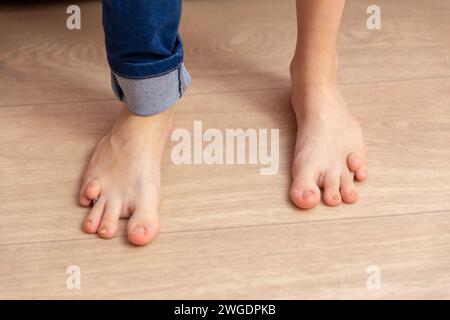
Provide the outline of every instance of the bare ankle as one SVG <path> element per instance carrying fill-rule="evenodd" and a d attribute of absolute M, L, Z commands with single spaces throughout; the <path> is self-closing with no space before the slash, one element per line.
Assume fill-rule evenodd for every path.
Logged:
<path fill-rule="evenodd" d="M 293 58 L 290 65 L 290 72 L 292 84 L 294 88 L 312 85 L 312 86 L 321 85 L 337 85 L 338 64 L 337 55 L 330 59 L 318 58 L 296 53 Z"/>

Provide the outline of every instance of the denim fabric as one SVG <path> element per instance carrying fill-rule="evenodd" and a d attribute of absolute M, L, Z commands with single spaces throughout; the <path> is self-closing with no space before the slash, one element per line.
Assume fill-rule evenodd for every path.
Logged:
<path fill-rule="evenodd" d="M 108 61 L 113 72 L 123 77 L 137 79 L 151 77 L 166 73 L 177 68 L 183 60 L 183 47 L 178 31 L 181 13 L 181 0 L 103 0 L 103 23 Z"/>
<path fill-rule="evenodd" d="M 178 30 L 181 14 L 181 0 L 103 0 L 103 21 L 107 58 L 112 72 L 111 77 L 113 89 L 117 97 L 125 103 L 131 112 L 140 115 L 151 115 L 163 111 L 181 97 L 190 82 L 190 77 L 183 65 L 183 46 Z"/>
<path fill-rule="evenodd" d="M 112 88 L 117 98 L 125 103 L 130 111 L 135 114 L 141 116 L 149 116 L 163 111 L 175 103 L 183 94 L 186 89 L 189 85 L 191 80 L 190 76 L 182 63 L 178 68 L 160 76 L 142 79 L 136 79 L 124 78 L 111 72 Z"/>

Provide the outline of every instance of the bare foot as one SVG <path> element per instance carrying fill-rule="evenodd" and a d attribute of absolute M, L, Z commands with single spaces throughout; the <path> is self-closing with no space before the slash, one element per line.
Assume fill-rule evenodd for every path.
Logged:
<path fill-rule="evenodd" d="M 354 183 L 354 177 L 358 180 L 364 180 L 367 176 L 367 150 L 364 144 L 362 133 L 359 123 L 349 111 L 337 85 L 335 81 L 327 82 L 307 83 L 295 80 L 296 75 L 293 69 L 293 85 L 291 97 L 291 102 L 297 118 L 298 129 L 292 175 L 293 181 L 290 192 L 292 200 L 298 207 L 306 209 L 316 206 L 320 201 L 321 196 L 319 188 L 323 188 L 323 201 L 330 206 L 336 206 L 342 202 L 351 203 L 357 201 L 358 195 Z"/>
<path fill-rule="evenodd" d="M 157 211 L 160 200 L 160 176 L 161 158 L 166 141 L 172 129 L 173 110 L 169 109 L 162 113 L 147 117 L 141 117 L 133 115 L 125 108 L 109 133 L 100 140 L 90 161 L 84 173 L 79 199 L 80 203 L 85 207 L 95 203 L 83 223 L 83 229 L 89 233 L 97 233 L 104 238 L 111 238 L 117 233 L 119 218 L 130 218 L 127 229 L 129 241 L 137 245 L 146 245 L 159 233 L 159 219 Z"/>

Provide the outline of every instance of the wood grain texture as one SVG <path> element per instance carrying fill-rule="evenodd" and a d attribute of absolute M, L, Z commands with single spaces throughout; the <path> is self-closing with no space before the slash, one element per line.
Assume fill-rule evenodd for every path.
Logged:
<path fill-rule="evenodd" d="M 450 232 L 449 211 L 441 214 L 367 219 L 350 219 L 342 221 L 236 228 L 211 231 L 180 232 L 161 235 L 151 246 L 140 248 L 132 247 L 122 238 L 106 241 L 94 239 L 0 246 L 2 257 L 0 264 L 0 286 L 8 289 L 0 291 L 0 298 L 57 298 L 70 299 L 113 298 L 117 299 L 134 298 L 163 299 L 221 299 L 240 298 L 244 299 L 321 298 L 371 298 L 450 298 Z M 81 290 L 69 290 L 66 286 L 66 268 L 72 264 L 81 268 Z M 374 265 L 380 267 L 382 288 L 378 290 L 367 290 L 367 268 Z"/>
<path fill-rule="evenodd" d="M 192 130 L 194 120 L 202 120 L 204 128 L 280 128 L 280 170 L 276 176 L 260 176 L 258 166 L 176 166 L 170 160 L 170 142 L 163 161 L 163 201 L 160 209 L 162 233 L 152 246 L 134 249 L 125 242 L 123 221 L 117 240 L 105 241 L 83 233 L 79 226 L 87 211 L 76 202 L 81 173 L 97 141 L 110 127 L 119 111 L 119 102 L 115 101 L 109 87 L 108 69 L 105 61 L 99 2 L 82 1 L 82 31 L 65 30 L 65 3 L 30 6 L 1 6 L 0 79 L 3 88 L 0 100 L 0 298 L 450 298 L 449 212 L 450 208 L 450 97 L 450 25 L 443 22 L 450 14 L 450 4 L 444 0 L 420 0 L 378 1 L 382 11 L 382 31 L 368 31 L 365 23 L 368 1 L 348 0 L 339 41 L 340 62 L 342 67 L 343 92 L 351 109 L 361 122 L 369 149 L 370 179 L 358 185 L 361 200 L 356 204 L 331 208 L 321 205 L 307 213 L 296 208 L 289 201 L 290 165 L 297 130 L 289 103 L 289 80 L 287 71 L 295 40 L 295 21 L 293 1 L 246 0 L 184 1 L 182 29 L 186 50 L 186 63 L 194 79 L 185 97 L 178 103 L 175 127 Z M 66 267 L 77 263 L 82 269 L 82 291 L 65 289 Z M 366 267 L 373 264 L 381 266 L 383 279 L 383 290 L 366 290 Z"/>
<path fill-rule="evenodd" d="M 450 194 L 450 149 L 444 147 L 450 140 L 450 118 L 446 98 L 450 89 L 450 83 L 445 80 L 403 82 L 400 91 L 397 83 L 344 86 L 344 92 L 351 108 L 362 122 L 370 154 L 371 179 L 358 185 L 361 200 L 356 204 L 330 208 L 322 205 L 311 211 L 302 211 L 293 206 L 289 200 L 290 166 L 295 139 L 296 128 L 285 90 L 186 96 L 178 105 L 175 127 L 192 130 L 194 120 L 202 120 L 204 128 L 280 128 L 280 172 L 273 176 L 260 176 L 259 165 L 221 166 L 195 165 L 174 165 L 170 159 L 170 149 L 176 142 L 170 143 L 164 158 L 163 179 L 162 228 L 164 232 L 282 223 L 352 217 L 382 216 L 448 209 Z M 90 238 L 78 229 L 87 209 L 77 206 L 76 201 L 81 173 L 97 140 L 108 130 L 118 113 L 118 103 L 93 102 L 58 105 L 47 105 L 0 108 L 0 168 L 4 168 L 0 182 L 0 195 L 4 220 L 0 224 L 0 238 L 2 243 L 18 243 L 32 240 L 41 241 Z M 10 225 L 12 218 L 21 222 Z M 25 232 L 28 237 L 16 237 Z"/>
<path fill-rule="evenodd" d="M 114 99 L 109 86 L 109 72 L 105 57 L 100 2 L 80 2 L 82 13 L 82 30 L 68 31 L 65 25 L 66 8 L 69 3 L 55 2 L 51 5 L 19 6 L 0 11 L 0 27 L 3 31 L 0 47 L 0 83 L 7 83 L 9 89 L 0 95 L 0 105 L 10 105 L 101 100 Z M 289 87 L 288 68 L 295 44 L 296 34 L 294 1 L 250 0 L 216 0 L 212 1 L 184 1 L 184 9 L 181 31 L 185 44 L 186 64 L 196 84 L 189 89 L 190 94 L 283 88 Z M 382 31 L 369 31 L 366 26 L 366 8 L 373 3 L 369 0 L 348 0 L 339 41 L 340 63 L 342 67 L 341 75 L 343 83 L 355 83 L 430 78 L 450 78 L 449 36 L 450 24 L 444 23 L 450 14 L 450 9 L 446 0 L 420 0 L 377 1 L 382 9 Z"/>

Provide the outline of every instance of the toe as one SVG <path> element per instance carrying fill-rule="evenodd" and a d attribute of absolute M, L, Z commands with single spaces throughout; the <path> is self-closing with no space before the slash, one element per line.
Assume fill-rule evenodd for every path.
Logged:
<path fill-rule="evenodd" d="M 122 206 L 120 201 L 115 199 L 111 199 L 106 202 L 105 209 L 98 232 L 99 236 L 108 239 L 112 238 L 116 233 L 118 228 L 118 224 L 122 210 Z"/>
<path fill-rule="evenodd" d="M 358 171 L 361 167 L 362 163 L 362 157 L 359 153 L 353 152 L 347 156 L 347 165 L 349 169 L 350 170 L 354 172 Z"/>
<path fill-rule="evenodd" d="M 339 171 L 328 171 L 325 176 L 323 184 L 324 192 L 324 201 L 327 205 L 332 206 L 336 206 L 340 204 L 341 202 L 341 198 L 339 190 L 340 186 L 340 178 Z"/>
<path fill-rule="evenodd" d="M 127 226 L 128 234 L 128 238 L 130 242 L 136 245 L 145 245 L 151 242 L 156 236 L 159 232 L 159 217 L 154 209 L 150 210 L 146 210 L 141 208 L 137 208 L 130 219 Z"/>
<path fill-rule="evenodd" d="M 363 158 L 362 163 L 360 167 L 356 172 L 355 170 L 355 177 L 358 181 L 362 181 L 366 179 L 368 175 L 367 160 L 367 158 Z"/>
<path fill-rule="evenodd" d="M 291 187 L 290 194 L 291 198 L 295 205 L 303 209 L 309 209 L 315 207 L 320 201 L 320 190 L 315 181 L 313 173 L 313 169 L 304 168 L 299 173 L 294 173 L 293 178 L 293 182 Z"/>
<path fill-rule="evenodd" d="M 105 205 L 105 200 L 101 197 L 100 197 L 88 214 L 83 223 L 83 229 L 88 233 L 96 233 L 100 224 L 101 218 L 103 214 Z"/>
<path fill-rule="evenodd" d="M 80 204 L 85 207 L 89 206 L 91 204 L 92 200 L 88 199 L 84 194 L 80 194 L 79 199 Z"/>
<path fill-rule="evenodd" d="M 368 175 L 368 173 L 367 168 L 363 168 L 355 172 L 355 176 L 358 181 L 362 181 L 366 179 Z"/>
<path fill-rule="evenodd" d="M 353 173 L 349 173 L 348 171 L 341 175 L 340 182 L 340 192 L 342 200 L 347 203 L 352 203 L 357 201 L 358 199 L 358 194 L 355 187 L 353 179 Z"/>
<path fill-rule="evenodd" d="M 85 189 L 85 193 L 86 197 L 92 200 L 96 199 L 99 197 L 101 189 L 100 184 L 98 180 L 94 180 L 88 184 Z"/>
<path fill-rule="evenodd" d="M 98 180 L 94 180 L 85 185 L 81 190 L 79 199 L 81 205 L 86 206 L 90 205 L 92 201 L 96 199 L 100 196 L 101 188 L 100 184 Z"/>
<path fill-rule="evenodd" d="M 354 172 L 356 180 L 362 181 L 368 176 L 367 163 L 367 150 L 365 150 L 365 151 L 361 153 L 353 152 L 348 155 L 347 160 L 347 165 L 350 171 Z"/>

